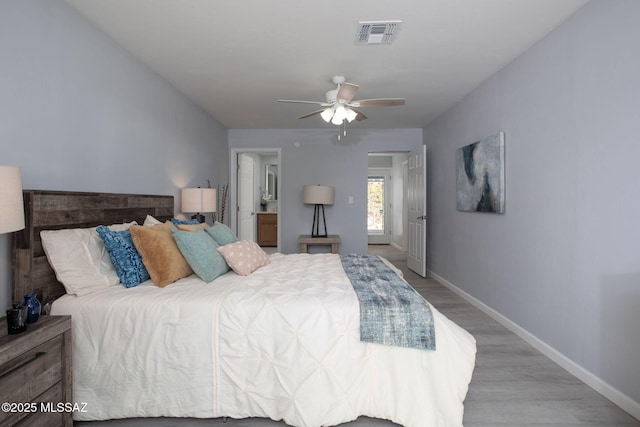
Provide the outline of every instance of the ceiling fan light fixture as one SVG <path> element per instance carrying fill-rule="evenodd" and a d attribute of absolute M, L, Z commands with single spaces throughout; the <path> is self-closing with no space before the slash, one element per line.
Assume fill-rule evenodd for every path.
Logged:
<path fill-rule="evenodd" d="M 334 116 L 332 122 L 332 123 L 337 124 L 342 124 L 342 123 L 347 117 L 347 109 L 342 105 L 338 105 L 335 110 Z"/>
<path fill-rule="evenodd" d="M 350 108 L 346 108 L 346 119 L 349 123 L 353 121 L 357 116 L 357 113 L 351 109 Z"/>
<path fill-rule="evenodd" d="M 329 123 L 331 120 L 334 114 L 333 109 L 331 108 L 327 108 L 321 112 L 320 115 L 325 122 Z"/>
<path fill-rule="evenodd" d="M 358 109 L 361 107 L 384 107 L 405 105 L 405 98 L 382 98 L 358 100 L 353 100 L 359 88 L 359 85 L 347 82 L 345 76 L 334 76 L 333 81 L 337 88 L 326 92 L 326 102 L 316 101 L 279 99 L 278 102 L 309 104 L 318 105 L 320 108 L 298 118 L 303 119 L 313 116 L 320 115 L 323 120 L 336 126 L 345 126 L 344 132 L 346 136 L 346 124 L 355 120 L 361 122 L 368 117 Z M 373 33 L 381 31 L 374 28 Z"/>

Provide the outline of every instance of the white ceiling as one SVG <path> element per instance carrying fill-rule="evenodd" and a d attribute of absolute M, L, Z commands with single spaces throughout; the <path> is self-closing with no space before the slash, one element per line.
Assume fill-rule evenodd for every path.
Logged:
<path fill-rule="evenodd" d="M 421 128 L 454 104 L 484 80 L 518 56 L 585 4 L 587 0 L 314 0 L 65 0 L 134 55 L 172 83 L 176 88 L 200 105 L 227 128 L 323 128 L 329 126 L 317 115 L 300 121 L 296 118 L 319 108 L 313 105 L 277 103 L 277 99 L 324 101 L 325 92 L 335 88 L 331 80 L 335 74 L 347 76 L 347 81 L 361 85 L 355 99 L 394 97 L 407 98 L 404 106 L 362 108 L 370 119 L 348 125 L 357 128 Z M 360 20 L 403 20 L 393 45 L 355 45 L 356 27 Z"/>

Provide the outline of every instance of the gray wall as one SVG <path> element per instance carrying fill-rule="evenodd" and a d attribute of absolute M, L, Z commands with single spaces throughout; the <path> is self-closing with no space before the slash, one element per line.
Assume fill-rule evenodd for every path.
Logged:
<path fill-rule="evenodd" d="M 282 252 L 297 252 L 296 237 L 309 231 L 313 210 L 301 202 L 302 185 L 318 183 L 336 186 L 336 205 L 326 208 L 329 231 L 343 236 L 342 252 L 366 251 L 366 176 L 368 151 L 404 151 L 426 142 L 429 149 L 429 268 L 501 313 L 638 402 L 640 398 L 640 336 L 636 330 L 640 322 L 640 263 L 640 230 L 636 223 L 640 215 L 635 161 L 640 155 L 638 77 L 640 73 L 639 30 L 640 1 L 610 0 L 590 3 L 569 21 L 485 83 L 426 129 L 417 129 L 351 131 L 346 140 L 338 144 L 334 130 L 229 130 L 228 143 L 231 148 L 282 148 Z M 0 51 L 2 55 L 0 111 L 1 163 L 22 166 L 24 188 L 169 194 L 178 195 L 179 187 L 228 182 L 227 130 L 58 0 L 0 1 Z M 454 150 L 500 130 L 506 133 L 507 182 L 506 213 L 502 215 L 464 213 L 455 211 Z M 10 305 L 10 238 L 0 235 L 0 308 Z M 347 204 L 347 196 L 354 196 L 354 205 Z"/>
<path fill-rule="evenodd" d="M 640 2 L 635 0 L 591 1 L 564 24 L 487 81 L 424 130 L 424 141 L 428 148 L 429 218 L 428 269 L 490 306 L 636 402 L 640 402 L 640 233 L 639 160 L 640 79 Z M 502 130 L 506 133 L 506 211 L 504 215 L 456 212 L 454 155 L 457 148 Z"/>
<path fill-rule="evenodd" d="M 258 148 L 282 148 L 280 171 L 281 189 L 279 214 L 281 222 L 281 235 L 280 250 L 284 253 L 299 252 L 297 239 L 300 234 L 310 234 L 313 217 L 313 206 L 302 204 L 302 185 L 330 185 L 335 187 L 335 205 L 325 207 L 328 234 L 340 234 L 342 242 L 339 252 L 346 253 L 354 252 L 367 253 L 367 182 L 368 152 L 373 151 L 408 151 L 422 145 L 422 129 L 355 130 L 349 128 L 347 137 L 340 142 L 336 140 L 337 133 L 334 128 L 314 130 L 265 130 L 229 129 L 229 149 Z M 348 196 L 354 196 L 354 204 L 348 204 Z"/>
<path fill-rule="evenodd" d="M 179 195 L 179 188 L 186 186 L 206 186 L 208 178 L 215 184 L 225 183 L 228 175 L 227 160 L 227 130 L 182 95 L 164 80 L 133 58 L 64 3 L 57 0 L 20 0 L 16 1 L 0 1 L 0 54 L 2 58 L 0 73 L 0 128 L 1 164 L 21 166 L 24 189 L 40 189 L 117 192 Z M 11 302 L 10 237 L 0 234 L 0 306 L 2 314 Z M 180 198 L 176 197 L 176 211 L 180 210 Z"/>

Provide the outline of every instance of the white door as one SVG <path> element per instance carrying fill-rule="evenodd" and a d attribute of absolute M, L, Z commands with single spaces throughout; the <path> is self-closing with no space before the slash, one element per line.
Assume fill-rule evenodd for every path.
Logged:
<path fill-rule="evenodd" d="M 424 277 L 426 276 L 426 187 L 426 147 L 424 144 L 422 147 L 410 153 L 409 158 L 408 183 L 407 195 L 408 213 L 408 244 L 407 265 L 409 269 Z"/>
<path fill-rule="evenodd" d="M 245 154 L 238 154 L 238 193 L 237 200 L 239 201 L 237 210 L 238 218 L 237 222 L 238 226 L 237 234 L 240 240 L 246 240 L 255 241 L 255 222 L 254 181 L 254 163 L 253 158 Z"/>
<path fill-rule="evenodd" d="M 391 216 L 392 210 L 391 199 L 391 178 L 389 169 L 369 169 L 368 180 L 368 212 L 367 216 L 368 228 L 368 244 L 389 244 L 391 241 Z"/>

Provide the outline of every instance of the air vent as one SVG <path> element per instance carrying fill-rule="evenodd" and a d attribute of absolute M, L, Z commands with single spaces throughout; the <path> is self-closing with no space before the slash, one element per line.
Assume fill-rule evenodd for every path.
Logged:
<path fill-rule="evenodd" d="M 393 21 L 360 21 L 358 25 L 356 44 L 366 45 L 373 44 L 388 44 L 392 43 L 402 21 L 398 20 Z"/>

